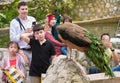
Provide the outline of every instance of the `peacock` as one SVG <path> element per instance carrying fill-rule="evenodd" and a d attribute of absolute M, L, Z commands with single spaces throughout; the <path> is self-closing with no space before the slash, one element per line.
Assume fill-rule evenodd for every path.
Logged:
<path fill-rule="evenodd" d="M 62 42 L 66 44 L 69 48 L 77 49 L 77 50 L 85 52 L 86 56 L 94 63 L 96 67 L 100 69 L 101 71 L 105 72 L 105 75 L 110 75 L 108 76 L 114 77 L 114 74 L 111 69 L 109 65 L 110 60 L 107 56 L 106 51 L 105 53 L 106 49 L 106 48 L 98 38 L 93 34 L 88 31 L 84 28 L 76 24 L 70 23 L 64 23 L 66 24 L 62 24 L 57 27 L 58 35 Z"/>

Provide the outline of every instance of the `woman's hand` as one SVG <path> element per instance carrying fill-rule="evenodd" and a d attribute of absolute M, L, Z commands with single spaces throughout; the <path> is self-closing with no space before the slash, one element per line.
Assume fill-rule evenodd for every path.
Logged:
<path fill-rule="evenodd" d="M 24 52 L 21 50 L 20 50 L 18 52 L 20 55 L 24 55 Z"/>
<path fill-rule="evenodd" d="M 26 64 L 30 63 L 29 62 L 28 58 L 26 56 L 22 50 L 20 50 L 17 52 L 21 55 L 19 56 L 22 56 Z"/>

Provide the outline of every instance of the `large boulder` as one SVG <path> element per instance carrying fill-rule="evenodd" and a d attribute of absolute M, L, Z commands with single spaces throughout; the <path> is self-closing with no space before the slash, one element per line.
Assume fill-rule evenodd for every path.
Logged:
<path fill-rule="evenodd" d="M 52 64 L 48 69 L 48 72 L 47 70 L 46 76 L 42 82 L 43 83 L 90 83 L 88 77 L 87 79 L 86 74 L 82 66 L 77 62 L 73 59 L 66 58 L 66 56 L 64 55 L 60 55 L 59 57 L 55 58 L 55 59 Z"/>

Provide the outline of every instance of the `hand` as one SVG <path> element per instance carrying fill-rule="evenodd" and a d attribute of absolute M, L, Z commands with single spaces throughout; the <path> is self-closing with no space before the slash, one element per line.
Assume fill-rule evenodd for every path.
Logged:
<path fill-rule="evenodd" d="M 31 33 L 32 32 L 32 28 L 28 28 L 23 32 L 27 33 Z"/>
<path fill-rule="evenodd" d="M 24 52 L 21 50 L 20 50 L 18 52 L 20 55 L 24 55 Z"/>
<path fill-rule="evenodd" d="M 104 46 L 108 48 L 112 49 L 113 47 L 111 42 L 103 42 Z"/>
<path fill-rule="evenodd" d="M 46 15 L 45 22 L 49 23 L 48 22 L 48 17 Z"/>
<path fill-rule="evenodd" d="M 7 71 L 9 70 L 9 67 L 7 67 L 2 70 Z"/>
<path fill-rule="evenodd" d="M 26 56 L 22 50 L 20 50 L 17 52 L 21 55 L 19 56 L 22 56 L 26 64 L 30 63 L 29 62 L 28 58 Z"/>
<path fill-rule="evenodd" d="M 1 70 L 4 71 L 5 70 L 4 67 L 0 66 Z"/>

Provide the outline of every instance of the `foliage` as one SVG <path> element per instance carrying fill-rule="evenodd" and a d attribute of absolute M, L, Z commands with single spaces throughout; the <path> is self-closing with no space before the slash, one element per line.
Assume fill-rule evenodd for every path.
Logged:
<path fill-rule="evenodd" d="M 10 40 L 9 38 L 9 34 L 8 33 L 6 34 L 0 34 L 0 48 L 4 48 L 8 46 L 7 45 Z"/>
<path fill-rule="evenodd" d="M 40 23 L 44 23 L 44 20 L 47 14 L 52 13 L 56 14 L 60 13 L 61 15 L 65 15 L 66 13 L 70 14 L 72 7 L 72 5 L 69 5 L 73 3 L 69 1 L 71 0 L 66 0 L 66 2 L 63 1 L 65 0 L 33 0 L 35 1 L 29 2 L 29 11 L 30 9 L 29 14 L 30 14 L 36 18 L 38 22 L 39 20 Z"/>
<path fill-rule="evenodd" d="M 56 13 L 54 14 L 60 13 L 61 15 L 65 15 L 69 14 L 70 16 L 71 12 L 71 11 L 73 7 L 73 3 L 74 1 L 69 0 L 63 1 L 65 0 L 33 0 L 29 2 L 28 1 L 29 11 L 29 15 L 34 16 L 37 20 L 38 22 L 43 23 L 44 23 L 44 20 L 47 14 L 50 13 Z M 20 1 L 18 0 L 16 0 L 10 4 L 5 5 L 7 4 L 0 5 L 0 9 L 1 15 L 2 13 L 5 17 L 4 19 L 4 17 L 0 15 L 0 24 L 2 24 L 2 26 L 0 26 L 0 28 L 2 27 L 6 27 L 3 25 L 8 24 L 9 24 L 11 20 L 17 16 L 18 14 L 16 10 L 18 2 Z"/>
<path fill-rule="evenodd" d="M 0 13 L 0 27 L 4 26 L 3 25 L 3 23 L 2 20 L 7 18 L 6 17 L 4 14 Z"/>
<path fill-rule="evenodd" d="M 4 15 L 4 17 L 2 16 L 0 16 L 0 24 L 2 24 L 0 27 L 1 28 L 5 27 L 5 24 L 9 24 L 12 19 L 17 16 L 17 14 L 16 7 L 19 0 L 16 0 L 10 4 L 4 5 L 5 4 L 1 5 L 0 6 L 0 11 L 2 15 Z"/>

